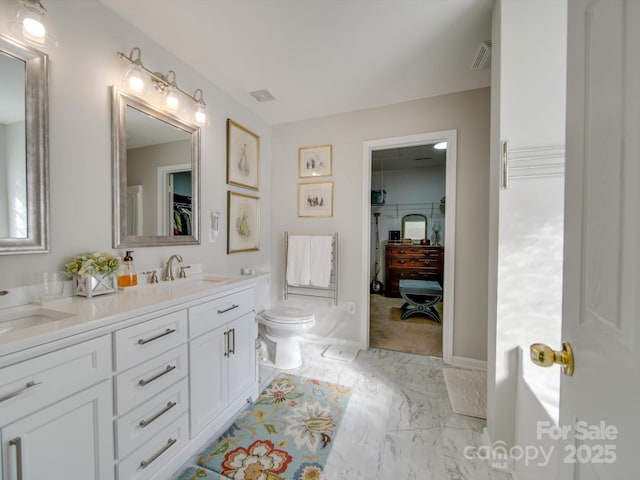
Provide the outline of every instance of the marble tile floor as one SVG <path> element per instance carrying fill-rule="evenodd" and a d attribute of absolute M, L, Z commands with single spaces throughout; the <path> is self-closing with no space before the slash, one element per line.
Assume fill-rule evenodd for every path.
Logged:
<path fill-rule="evenodd" d="M 354 390 L 324 471 L 322 480 L 511 480 L 510 476 L 503 472 L 491 470 L 485 461 L 478 459 L 466 459 L 462 451 L 467 445 L 480 446 L 485 421 L 452 412 L 444 380 L 442 359 L 373 348 L 367 351 L 361 351 L 353 363 L 324 358 L 321 354 L 325 347 L 317 344 L 303 344 L 303 366 L 286 372 L 351 386 Z M 260 366 L 260 383 L 263 388 L 278 373 L 276 369 Z"/>

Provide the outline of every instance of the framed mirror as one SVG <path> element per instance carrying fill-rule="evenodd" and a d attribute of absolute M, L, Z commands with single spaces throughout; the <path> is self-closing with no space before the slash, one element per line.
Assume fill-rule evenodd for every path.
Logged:
<path fill-rule="evenodd" d="M 200 186 L 200 129 L 115 87 L 112 87 L 112 162 L 113 184 L 113 248 L 151 246 L 200 244 L 200 210 L 199 206 Z"/>
<path fill-rule="evenodd" d="M 427 216 L 420 214 L 408 214 L 403 216 L 402 221 L 402 238 L 408 238 L 414 241 L 418 241 L 427 238 Z"/>
<path fill-rule="evenodd" d="M 44 253 L 49 251 L 48 140 L 48 59 L 46 54 L 22 44 L 6 36 L 0 35 L 0 254 Z"/>

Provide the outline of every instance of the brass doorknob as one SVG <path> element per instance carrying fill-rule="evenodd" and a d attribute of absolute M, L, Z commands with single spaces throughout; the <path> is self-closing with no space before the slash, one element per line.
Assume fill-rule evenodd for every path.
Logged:
<path fill-rule="evenodd" d="M 556 363 L 562 365 L 563 369 L 563 373 L 567 376 L 572 376 L 574 372 L 574 358 L 572 346 L 567 342 L 563 342 L 563 347 L 562 351 L 555 351 L 547 345 L 540 343 L 535 343 L 530 346 L 530 358 L 537 366 L 548 367 Z"/>

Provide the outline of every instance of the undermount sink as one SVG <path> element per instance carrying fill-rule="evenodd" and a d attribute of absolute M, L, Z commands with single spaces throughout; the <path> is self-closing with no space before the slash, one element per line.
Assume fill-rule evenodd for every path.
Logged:
<path fill-rule="evenodd" d="M 174 292 L 183 292 L 190 289 L 197 290 L 201 289 L 203 287 L 210 287 L 215 286 L 218 284 L 222 285 L 230 280 L 232 277 L 217 275 L 205 274 L 201 275 L 168 281 L 161 281 L 153 284 L 149 283 L 141 285 L 142 289 L 151 292 L 165 291 Z"/>
<path fill-rule="evenodd" d="M 67 318 L 72 317 L 73 314 L 57 311 L 35 306 L 24 306 L 6 313 L 0 313 L 0 334 L 6 333 L 20 329 L 32 327 Z"/>

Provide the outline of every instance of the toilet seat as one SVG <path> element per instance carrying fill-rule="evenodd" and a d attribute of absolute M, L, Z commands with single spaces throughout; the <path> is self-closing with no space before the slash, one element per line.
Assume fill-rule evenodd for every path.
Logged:
<path fill-rule="evenodd" d="M 261 314 L 262 319 L 267 323 L 286 325 L 303 325 L 313 323 L 315 319 L 313 314 L 301 308 L 288 306 L 278 306 Z"/>

